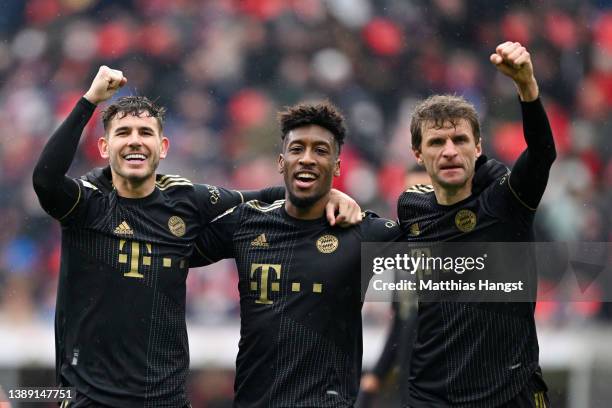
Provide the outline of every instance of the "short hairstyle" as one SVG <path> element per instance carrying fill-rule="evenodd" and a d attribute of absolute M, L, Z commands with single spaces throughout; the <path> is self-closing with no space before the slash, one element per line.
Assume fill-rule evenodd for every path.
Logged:
<path fill-rule="evenodd" d="M 163 129 L 163 125 L 165 117 L 166 108 L 160 106 L 146 97 L 144 96 L 126 96 L 120 98 L 114 103 L 109 106 L 103 113 L 102 119 L 105 132 L 108 132 L 111 120 L 115 117 L 119 119 L 126 117 L 128 115 L 133 115 L 139 117 L 146 114 L 147 116 L 154 117 L 158 122 L 160 133 Z"/>
<path fill-rule="evenodd" d="M 480 143 L 480 126 L 477 112 L 474 106 L 462 97 L 454 95 L 434 95 L 424 100 L 416 106 L 412 116 L 410 127 L 413 149 L 418 150 L 421 148 L 423 126 L 429 123 L 433 124 L 434 128 L 441 129 L 447 121 L 456 126 L 459 120 L 464 119 L 470 124 L 473 132 L 476 144 Z"/>
<path fill-rule="evenodd" d="M 344 115 L 329 101 L 325 101 L 317 103 L 301 103 L 285 108 L 285 110 L 278 113 L 278 119 L 281 129 L 281 140 L 284 142 L 288 133 L 294 129 L 311 125 L 317 125 L 322 127 L 331 132 L 337 145 L 337 152 L 339 155 L 347 132 Z"/>

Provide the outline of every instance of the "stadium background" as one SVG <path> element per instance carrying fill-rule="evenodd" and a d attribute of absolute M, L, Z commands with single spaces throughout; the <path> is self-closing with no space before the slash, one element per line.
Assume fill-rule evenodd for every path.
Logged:
<path fill-rule="evenodd" d="M 0 382 L 4 387 L 53 385 L 53 319 L 60 246 L 58 225 L 41 210 L 31 186 L 31 172 L 43 144 L 87 88 L 100 64 L 123 70 L 130 83 L 120 94 L 144 94 L 169 108 L 166 130 L 172 149 L 159 171 L 189 177 L 192 181 L 246 189 L 282 184 L 275 165 L 278 149 L 275 113 L 281 107 L 306 99 L 328 98 L 344 110 L 351 130 L 342 157 L 342 173 L 335 185 L 357 199 L 361 206 L 395 218 L 395 203 L 415 162 L 410 151 L 409 117 L 415 101 L 434 92 L 460 93 L 476 105 L 482 118 L 485 153 L 511 164 L 523 147 L 520 114 L 512 82 L 499 76 L 487 60 L 490 53 L 502 40 L 521 41 L 533 55 L 535 70 L 554 131 L 558 156 L 536 221 L 541 240 L 574 241 L 610 241 L 612 217 L 612 120 L 612 4 L 611 0 L 507 1 L 465 0 L 404 1 L 396 0 L 237 0 L 207 1 L 183 0 L 4 0 L 0 1 L 0 371 Z M 611 306 L 601 301 L 577 303 L 549 302 L 538 306 L 537 319 L 544 367 L 556 408 L 608 407 L 612 402 Z M 193 371 L 191 387 L 194 406 L 225 407 L 232 394 L 233 366 L 238 335 L 237 279 L 232 261 L 190 272 L 188 283 L 188 313 Z M 375 361 L 389 317 L 389 304 L 369 303 L 364 306 L 366 367 Z M 95 141 L 103 132 L 97 115 L 86 131 L 70 175 L 80 175 L 93 166 L 102 165 Z"/>

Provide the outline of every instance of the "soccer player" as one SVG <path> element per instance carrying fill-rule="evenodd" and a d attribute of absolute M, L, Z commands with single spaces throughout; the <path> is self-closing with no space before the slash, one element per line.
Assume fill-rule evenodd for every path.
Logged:
<path fill-rule="evenodd" d="M 324 205 L 330 192 L 333 177 L 340 174 L 339 154 L 346 132 L 343 117 L 330 103 L 296 105 L 279 114 L 283 147 L 277 165 L 285 180 L 286 198 L 269 205 L 251 201 L 230 210 L 208 226 L 196 246 L 201 256 L 211 262 L 226 258 L 235 258 L 238 269 L 241 316 L 241 336 L 236 366 L 234 407 L 352 407 L 357 395 L 361 370 L 362 347 L 360 250 L 362 241 L 389 241 L 397 238 L 400 231 L 395 222 L 367 214 L 360 226 L 342 229 L 329 226 L 324 219 Z"/>
<path fill-rule="evenodd" d="M 376 405 L 375 398 L 380 391 L 383 381 L 397 368 L 397 377 L 394 389 L 405 403 L 408 399 L 408 387 L 405 386 L 408 382 L 412 349 L 417 330 L 417 299 L 414 293 L 409 291 L 394 292 L 394 300 L 392 306 L 392 323 L 383 348 L 377 362 L 372 371 L 364 375 L 361 380 L 360 395 L 357 405 L 361 408 L 365 408 Z M 507 173 L 508 170 L 506 166 L 494 159 L 487 160 L 483 154 L 476 163 L 476 168 L 472 184 L 472 192 L 477 193 Z M 427 183 L 431 183 L 430 177 L 422 167 L 418 167 L 409 172 L 407 183 L 410 187 Z M 435 200 L 434 192 L 429 192 L 430 198 Z M 401 274 L 396 273 L 396 280 L 401 280 Z"/>
<path fill-rule="evenodd" d="M 98 104 L 109 98 L 128 81 L 121 72 L 102 66 L 87 92 L 45 146 L 33 174 L 34 187 L 43 208 L 62 224 L 61 268 L 56 310 L 56 366 L 58 381 L 61 385 L 76 387 L 77 394 L 70 407 L 108 406 L 119 407 L 168 406 L 179 407 L 188 405 L 185 388 L 189 360 L 185 315 L 185 283 L 194 242 L 204 225 L 227 209 L 243 201 L 241 193 L 212 186 L 194 184 L 179 176 L 155 177 L 158 164 L 168 153 L 169 142 L 163 133 L 164 110 L 142 96 L 121 98 L 106 110 L 103 117 L 105 135 L 97 141 L 101 156 L 109 160 L 112 180 L 112 191 L 104 192 L 86 179 L 73 179 L 65 175 L 74 157 L 82 131 Z"/>
<path fill-rule="evenodd" d="M 529 53 L 520 43 L 506 42 L 497 47 L 490 59 L 498 70 L 512 79 L 518 91 L 523 117 L 524 134 L 527 147 L 515 164 L 511 172 L 481 191 L 472 191 L 472 180 L 476 161 L 481 154 L 480 130 L 476 110 L 462 98 L 453 96 L 432 96 L 416 107 L 411 124 L 413 151 L 432 179 L 433 188 L 418 187 L 409 190 L 399 198 L 398 211 L 401 227 L 412 241 L 533 242 L 532 226 L 535 212 L 546 187 L 550 168 L 556 156 L 552 133 L 542 104 Z M 548 407 L 547 388 L 542 378 L 538 360 L 538 346 L 534 316 L 534 303 L 476 303 L 418 302 L 418 330 L 411 360 L 408 403 L 409 407 Z M 527 268 L 535 274 L 534 265 Z"/>

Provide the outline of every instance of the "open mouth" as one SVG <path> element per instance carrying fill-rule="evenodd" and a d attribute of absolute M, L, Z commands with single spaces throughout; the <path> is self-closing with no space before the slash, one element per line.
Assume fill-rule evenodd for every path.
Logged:
<path fill-rule="evenodd" d="M 298 188 L 308 188 L 317 180 L 318 176 L 314 173 L 305 171 L 300 171 L 302 172 L 297 172 L 294 177 L 296 181 L 296 184 Z"/>
<path fill-rule="evenodd" d="M 130 154 L 123 155 L 122 158 L 127 161 L 131 163 L 141 163 L 147 160 L 147 156 L 141 153 L 128 153 Z"/>

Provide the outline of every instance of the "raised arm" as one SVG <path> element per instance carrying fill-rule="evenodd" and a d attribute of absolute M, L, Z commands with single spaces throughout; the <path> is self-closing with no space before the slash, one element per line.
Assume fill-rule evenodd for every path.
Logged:
<path fill-rule="evenodd" d="M 498 70 L 512 79 L 517 89 L 521 103 L 523 119 L 523 127 L 527 148 L 521 155 L 513 167 L 509 182 L 509 186 L 516 197 L 523 205 L 532 210 L 536 209 L 544 192 L 548 180 L 549 170 L 556 157 L 556 152 L 551 128 L 539 96 L 539 88 L 536 80 L 530 55 L 520 43 L 506 42 L 497 47 L 495 53 L 489 57 Z"/>
<path fill-rule="evenodd" d="M 78 201 L 80 194 L 79 185 L 66 175 L 75 155 L 83 129 L 91 117 L 97 104 L 111 97 L 127 81 L 120 72 L 102 65 L 93 81 L 89 90 L 79 101 L 67 118 L 53 134 L 45 146 L 33 171 L 33 186 L 43 208 L 51 215 L 56 218 L 61 219 L 68 214 Z"/>

